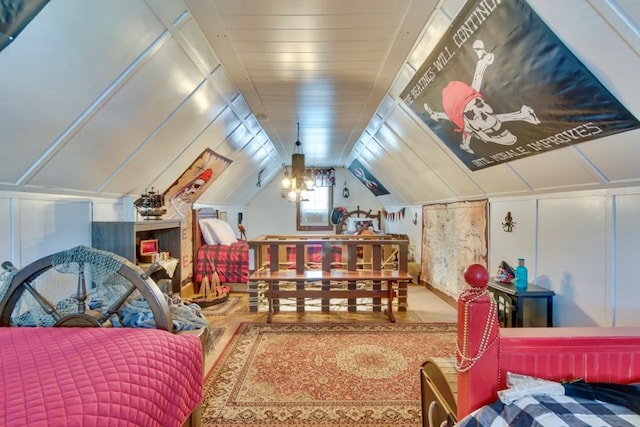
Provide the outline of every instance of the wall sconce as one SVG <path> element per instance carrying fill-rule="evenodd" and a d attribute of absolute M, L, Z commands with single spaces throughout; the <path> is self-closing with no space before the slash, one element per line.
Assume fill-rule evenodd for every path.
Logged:
<path fill-rule="evenodd" d="M 513 220 L 513 216 L 512 218 L 511 212 L 507 212 L 507 213 L 505 217 L 505 222 L 502 223 L 503 229 L 506 232 L 512 232 L 516 224 Z"/>
<path fill-rule="evenodd" d="M 414 214 L 414 218 L 411 220 L 414 225 L 417 225 L 418 218 L 418 214 L 416 211 Z"/>
<path fill-rule="evenodd" d="M 349 190 L 347 186 L 347 182 L 345 181 L 344 187 L 342 191 L 342 194 L 343 198 L 349 198 L 350 195 Z"/>

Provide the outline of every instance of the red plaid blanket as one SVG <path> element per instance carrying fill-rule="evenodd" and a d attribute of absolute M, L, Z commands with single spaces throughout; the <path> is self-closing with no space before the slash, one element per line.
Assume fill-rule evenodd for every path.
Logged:
<path fill-rule="evenodd" d="M 306 262 L 320 264 L 322 263 L 322 245 L 318 244 L 316 245 L 310 244 L 305 246 L 307 251 L 306 258 Z M 280 262 L 288 262 L 288 269 L 295 269 L 296 255 L 296 250 L 295 245 L 288 245 L 286 248 L 286 260 L 280 260 Z M 342 247 L 339 245 L 331 245 L 331 263 L 342 263 Z M 267 249 L 267 260 L 269 260 L 269 252 Z"/>
<path fill-rule="evenodd" d="M 248 263 L 249 257 L 249 244 L 245 241 L 239 241 L 231 245 L 205 245 L 199 248 L 197 256 L 195 276 L 195 280 L 196 284 L 200 284 L 205 274 L 211 281 L 213 272 L 217 272 L 221 283 L 248 283 L 249 269 Z"/>

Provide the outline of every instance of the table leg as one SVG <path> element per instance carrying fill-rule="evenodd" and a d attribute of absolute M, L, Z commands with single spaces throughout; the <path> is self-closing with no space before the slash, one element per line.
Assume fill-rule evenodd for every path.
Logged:
<path fill-rule="evenodd" d="M 267 323 L 271 323 L 272 319 L 273 307 L 273 282 L 269 281 L 268 284 L 268 295 L 267 293 L 268 306 Z"/>
<path fill-rule="evenodd" d="M 393 281 L 388 281 L 387 284 L 387 314 L 389 318 L 390 322 L 395 323 L 396 321 L 393 311 L 393 299 L 395 294 L 393 290 Z"/>
<path fill-rule="evenodd" d="M 523 327 L 524 321 L 524 303 L 523 298 L 519 297 L 517 297 L 517 318 L 516 327 Z"/>
<path fill-rule="evenodd" d="M 547 298 L 546 296 L 547 302 L 547 327 L 553 327 L 553 303 L 552 296 L 548 296 Z"/>

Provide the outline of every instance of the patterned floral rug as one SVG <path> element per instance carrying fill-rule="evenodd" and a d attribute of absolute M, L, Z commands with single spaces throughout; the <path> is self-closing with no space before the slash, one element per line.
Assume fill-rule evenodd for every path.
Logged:
<path fill-rule="evenodd" d="M 222 337 L 225 331 L 225 327 L 215 327 L 209 326 L 210 331 L 209 333 L 207 345 L 207 351 L 209 351 L 215 347 L 218 343 Z M 211 344 L 208 343 L 211 342 Z"/>
<path fill-rule="evenodd" d="M 203 402 L 203 426 L 408 426 L 421 426 L 420 382 L 419 369 L 427 357 L 453 357 L 455 353 L 455 324 L 382 324 L 284 324 L 242 323 L 213 368 L 205 384 L 205 396 Z"/>

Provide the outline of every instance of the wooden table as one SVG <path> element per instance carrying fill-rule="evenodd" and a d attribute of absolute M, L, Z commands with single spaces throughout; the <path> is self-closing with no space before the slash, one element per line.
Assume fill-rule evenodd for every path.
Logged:
<path fill-rule="evenodd" d="M 395 293 L 393 287 L 394 283 L 408 282 L 413 279 L 407 272 L 391 270 L 374 271 L 370 270 L 333 270 L 329 271 L 315 270 L 306 270 L 299 273 L 294 270 L 279 270 L 275 271 L 264 270 L 253 273 L 250 277 L 250 281 L 261 282 L 266 282 L 268 286 L 267 294 L 268 306 L 268 315 L 267 322 L 271 322 L 271 318 L 274 311 L 274 300 L 282 298 L 316 298 L 326 300 L 333 298 L 346 298 L 355 300 L 357 298 L 387 298 L 387 314 L 391 322 L 395 322 L 392 306 Z M 273 287 L 281 282 L 296 282 L 296 290 L 281 290 Z M 355 284 L 363 281 L 372 281 L 375 289 L 355 289 Z M 305 289 L 304 284 L 309 282 L 322 282 L 322 290 Z M 336 289 L 331 286 L 337 282 L 345 282 L 354 285 L 351 289 Z M 386 290 L 380 285 L 386 281 Z M 329 304 L 326 304 L 327 309 L 322 311 L 328 311 Z"/>
<path fill-rule="evenodd" d="M 511 311 L 511 326 L 520 327 L 524 327 L 524 299 L 546 299 L 546 327 L 553 327 L 553 301 L 554 291 L 544 288 L 529 284 L 526 290 L 516 290 L 514 284 L 510 283 L 501 283 L 491 279 L 488 283 L 488 288 L 490 292 L 500 294 L 508 298 L 513 308 Z M 509 313 L 504 313 L 505 317 Z"/>

